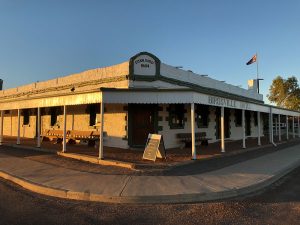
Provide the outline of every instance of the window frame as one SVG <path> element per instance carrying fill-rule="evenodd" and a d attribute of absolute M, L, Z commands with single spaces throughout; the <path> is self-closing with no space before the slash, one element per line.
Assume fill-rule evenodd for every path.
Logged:
<path fill-rule="evenodd" d="M 242 125 L 242 110 L 236 109 L 235 110 L 235 123 L 236 127 L 241 127 Z"/>
<path fill-rule="evenodd" d="M 31 125 L 30 124 L 30 110 L 28 109 L 23 109 L 22 111 L 23 117 L 23 121 L 22 125 L 25 126 Z"/>
<path fill-rule="evenodd" d="M 52 127 L 57 125 L 58 120 L 57 116 L 58 118 L 58 108 L 56 107 L 51 107 L 50 110 L 50 126 Z"/>
<path fill-rule="evenodd" d="M 209 106 L 207 105 L 203 105 L 199 104 L 201 105 L 196 105 L 196 119 L 197 127 L 200 128 L 208 128 L 209 121 L 209 117 L 210 113 Z"/>
<path fill-rule="evenodd" d="M 100 112 L 100 104 L 90 104 L 88 105 L 89 121 L 89 126 L 92 127 L 96 125 L 97 123 L 97 114 L 101 113 Z M 93 120 L 94 122 L 92 125 Z"/>
<path fill-rule="evenodd" d="M 254 126 L 258 126 L 258 117 L 257 112 L 254 112 L 253 115 L 254 122 Z"/>
<path fill-rule="evenodd" d="M 184 129 L 185 125 L 185 105 L 183 104 L 170 104 L 169 107 L 169 125 L 170 129 Z M 176 121 L 179 121 L 179 123 L 176 123 Z M 174 122 L 175 119 L 175 124 Z"/>

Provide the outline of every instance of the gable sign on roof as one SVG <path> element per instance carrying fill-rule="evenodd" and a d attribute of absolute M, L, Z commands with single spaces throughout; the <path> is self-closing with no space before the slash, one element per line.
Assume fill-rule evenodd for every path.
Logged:
<path fill-rule="evenodd" d="M 154 76 L 159 75 L 160 69 L 160 61 L 158 58 L 151 54 L 147 52 L 142 52 L 132 57 L 130 60 L 131 73 L 134 75 L 143 76 Z"/>
<path fill-rule="evenodd" d="M 155 60 L 149 56 L 147 55 L 142 55 L 138 57 L 134 60 L 134 74 L 143 75 L 152 75 L 154 76 L 156 72 L 156 67 Z"/>

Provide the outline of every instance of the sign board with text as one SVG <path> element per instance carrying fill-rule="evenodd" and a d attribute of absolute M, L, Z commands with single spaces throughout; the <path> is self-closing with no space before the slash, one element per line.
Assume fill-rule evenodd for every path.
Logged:
<path fill-rule="evenodd" d="M 134 63 L 134 74 L 139 75 L 150 76 L 154 76 L 156 73 L 156 64 L 155 59 L 148 55 L 140 55 L 135 59 L 133 63 Z"/>
<path fill-rule="evenodd" d="M 148 137 L 145 148 L 143 156 L 143 160 L 144 159 L 155 161 L 157 157 L 158 158 L 166 158 L 166 153 L 163 139 L 162 135 L 156 134 L 149 134 Z"/>

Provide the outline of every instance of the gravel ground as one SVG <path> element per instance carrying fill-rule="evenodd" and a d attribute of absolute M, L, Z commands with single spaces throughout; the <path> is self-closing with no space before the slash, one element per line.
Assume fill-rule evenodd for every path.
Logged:
<path fill-rule="evenodd" d="M 285 224 L 291 225 L 300 224 L 300 167 L 288 175 L 257 196 L 246 197 L 224 201 L 192 204 L 169 204 L 147 205 L 140 204 L 136 205 L 108 204 L 65 200 L 36 194 L 25 190 L 9 182 L 0 179 L 0 225 L 12 225 L 21 224 L 25 225 L 70 224 L 75 225 L 98 224 L 170 224 L 175 225 L 204 224 L 208 225 L 213 224 Z"/>

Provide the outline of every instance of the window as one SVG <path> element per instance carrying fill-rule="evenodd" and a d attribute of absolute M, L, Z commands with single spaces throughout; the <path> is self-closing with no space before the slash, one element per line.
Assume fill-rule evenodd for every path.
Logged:
<path fill-rule="evenodd" d="M 100 110 L 100 105 L 98 104 L 90 104 L 89 106 L 88 104 L 89 118 L 89 126 L 94 126 L 96 123 L 96 116 L 98 112 L 99 114 Z"/>
<path fill-rule="evenodd" d="M 258 126 L 258 117 L 257 112 L 254 112 L 253 117 L 254 115 L 254 125 L 257 126 Z"/>
<path fill-rule="evenodd" d="M 182 104 L 170 104 L 169 109 L 169 124 L 171 129 L 183 129 L 184 127 L 184 105 Z"/>
<path fill-rule="evenodd" d="M 241 126 L 242 126 L 242 110 L 237 110 L 236 108 L 235 113 L 235 121 L 236 127 Z"/>
<path fill-rule="evenodd" d="M 22 109 L 23 115 L 23 125 L 29 125 L 29 121 L 30 117 L 29 109 L 24 109 L 23 111 Z"/>
<path fill-rule="evenodd" d="M 209 110 L 209 106 L 205 105 L 197 105 L 196 112 L 196 120 L 198 128 L 207 128 L 208 126 Z"/>
<path fill-rule="evenodd" d="M 55 126 L 57 122 L 57 118 L 58 112 L 57 111 L 57 107 L 51 107 L 50 109 L 51 121 L 50 126 Z"/>

